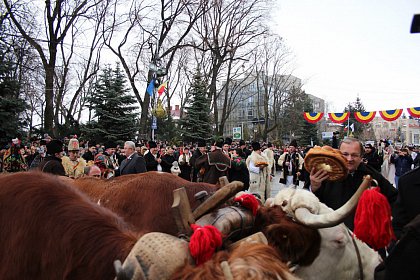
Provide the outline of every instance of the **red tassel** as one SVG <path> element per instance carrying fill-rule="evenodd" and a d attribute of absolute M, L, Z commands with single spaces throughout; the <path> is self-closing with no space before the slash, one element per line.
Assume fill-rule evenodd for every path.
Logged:
<path fill-rule="evenodd" d="M 220 231 L 216 227 L 209 225 L 202 227 L 196 224 L 191 224 L 191 226 L 193 233 L 190 239 L 189 246 L 190 251 L 191 255 L 194 259 L 197 265 L 200 265 L 211 259 L 217 248 L 222 245 L 222 235 Z"/>
<path fill-rule="evenodd" d="M 389 244 L 391 240 L 395 239 L 395 235 L 392 227 L 391 218 L 391 208 L 385 196 L 380 193 L 380 187 L 375 188 L 364 191 L 360 199 L 356 210 L 354 222 L 354 234 L 361 240 L 369 245 L 376 250 L 386 247 Z"/>
<path fill-rule="evenodd" d="M 244 194 L 240 196 L 235 198 L 234 200 L 235 202 L 239 202 L 242 206 L 252 211 L 253 215 L 256 216 L 257 211 L 259 207 L 259 203 L 255 196 L 251 194 Z"/>

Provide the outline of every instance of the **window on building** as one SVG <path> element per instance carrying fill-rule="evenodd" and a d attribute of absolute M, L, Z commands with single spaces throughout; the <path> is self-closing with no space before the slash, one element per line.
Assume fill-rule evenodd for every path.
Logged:
<path fill-rule="evenodd" d="M 419 139 L 420 135 L 420 134 L 413 134 L 413 144 L 418 145 L 420 144 L 420 137 Z"/>
<path fill-rule="evenodd" d="M 247 106 L 249 107 L 253 105 L 252 102 L 253 104 L 253 97 L 251 96 L 249 97 L 248 98 L 248 102 Z"/>
<path fill-rule="evenodd" d="M 250 109 L 248 111 L 248 117 L 252 117 L 253 115 L 253 111 L 254 110 Z"/>

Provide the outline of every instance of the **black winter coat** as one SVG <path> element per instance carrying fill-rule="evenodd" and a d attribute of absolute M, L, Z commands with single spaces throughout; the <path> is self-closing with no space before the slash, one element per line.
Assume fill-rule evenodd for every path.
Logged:
<path fill-rule="evenodd" d="M 377 180 L 382 194 L 386 196 L 391 206 L 392 207 L 397 198 L 398 191 L 393 187 L 391 183 L 378 172 L 372 168 L 361 163 L 352 176 L 350 173 L 344 181 L 330 182 L 332 181 L 324 181 L 319 189 L 314 194 L 318 197 L 320 201 L 324 203 L 329 207 L 335 210 L 345 204 L 353 195 L 355 193 L 362 182 L 365 175 L 370 175 Z M 345 225 L 351 230 L 354 231 L 354 221 L 355 211 L 344 220 Z M 309 189 L 310 181 L 307 181 L 304 186 Z"/>

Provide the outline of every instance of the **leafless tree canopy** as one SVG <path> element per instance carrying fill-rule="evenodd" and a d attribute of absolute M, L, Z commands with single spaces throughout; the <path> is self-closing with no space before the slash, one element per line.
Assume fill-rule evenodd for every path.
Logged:
<path fill-rule="evenodd" d="M 214 121 L 217 125 L 216 132 L 222 134 L 230 115 L 243 101 L 248 85 L 255 81 L 262 84 L 260 95 L 265 108 L 257 115 L 275 121 L 263 126 L 264 135 L 276 129 L 282 107 L 288 94 L 283 90 L 288 81 L 284 79 L 285 74 L 290 74 L 289 61 L 293 58 L 280 37 L 271 33 L 267 23 L 273 2 L 264 0 L 216 0 L 212 1 L 194 0 L 163 0 L 159 1 L 137 0 L 58 0 L 54 1 L 24 0 L 2 0 L 0 21 L 6 21 L 11 44 L 22 53 L 18 60 L 25 97 L 31 108 L 26 114 L 32 125 L 35 119 L 40 120 L 45 131 L 57 134 L 56 126 L 86 121 L 83 117 L 86 107 L 85 97 L 90 95 L 100 67 L 107 63 L 119 62 L 124 70 L 132 92 L 141 108 L 140 134 L 147 136 L 151 111 L 152 98 L 145 90 L 148 84 L 157 74 L 151 63 L 167 74 L 160 81 L 169 80 L 168 87 L 161 98 L 167 108 L 176 101 L 183 108 L 189 98 L 188 91 L 192 75 L 197 69 L 203 73 L 208 85 L 208 96 L 211 100 Z"/>

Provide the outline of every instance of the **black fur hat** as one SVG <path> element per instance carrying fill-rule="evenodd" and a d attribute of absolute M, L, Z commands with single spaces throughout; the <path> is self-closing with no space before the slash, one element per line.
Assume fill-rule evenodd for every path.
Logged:
<path fill-rule="evenodd" d="M 258 142 L 253 142 L 252 145 L 253 150 L 256 151 L 261 149 L 260 143 Z"/>
<path fill-rule="evenodd" d="M 206 142 L 203 140 L 198 140 L 197 142 L 197 146 L 200 147 L 206 147 Z"/>
<path fill-rule="evenodd" d="M 56 153 L 62 152 L 63 150 L 63 142 L 59 141 L 61 140 L 53 139 L 55 140 L 52 140 L 46 145 L 47 151 L 48 154 L 53 155 Z"/>
<path fill-rule="evenodd" d="M 228 138 L 225 138 L 224 144 L 226 144 L 231 145 L 233 141 L 231 138 L 227 137 Z"/>
<path fill-rule="evenodd" d="M 148 142 L 149 148 L 149 149 L 153 148 L 157 148 L 157 143 L 154 141 L 150 141 Z"/>
<path fill-rule="evenodd" d="M 224 143 L 224 139 L 222 138 L 218 138 L 214 143 L 215 146 L 221 148 L 223 147 Z"/>
<path fill-rule="evenodd" d="M 294 139 L 290 142 L 289 146 L 292 146 L 297 148 L 298 147 L 296 139 Z"/>

